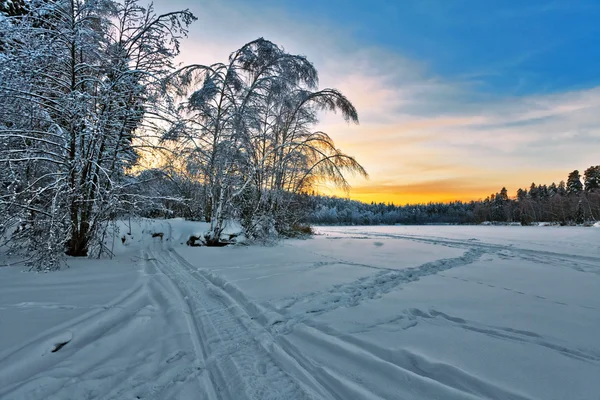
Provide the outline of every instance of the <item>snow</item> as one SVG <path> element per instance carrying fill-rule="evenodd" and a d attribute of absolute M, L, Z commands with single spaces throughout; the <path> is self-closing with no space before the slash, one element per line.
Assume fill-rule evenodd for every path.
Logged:
<path fill-rule="evenodd" d="M 313 239 L 283 241 L 273 246 L 185 247 L 188 236 L 206 231 L 206 224 L 179 220 L 157 221 L 133 221 L 131 236 L 126 222 L 121 222 L 113 246 L 116 257 L 111 260 L 69 260 L 70 269 L 46 274 L 23 273 L 18 265 L 0 269 L 0 398 L 12 399 L 404 399 L 595 399 L 600 391 L 600 346 L 597 338 L 600 327 L 600 230 L 580 227 L 447 226 L 319 227 Z M 163 240 L 150 235 L 163 231 Z M 240 228 L 232 225 L 229 234 Z"/>

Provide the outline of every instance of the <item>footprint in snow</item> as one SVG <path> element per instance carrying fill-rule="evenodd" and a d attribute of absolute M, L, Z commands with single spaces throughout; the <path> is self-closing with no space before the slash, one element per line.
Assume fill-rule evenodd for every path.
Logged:
<path fill-rule="evenodd" d="M 62 349 L 65 346 L 72 341 L 73 337 L 73 335 L 71 331 L 67 331 L 58 335 L 51 340 L 50 349 L 49 349 L 51 353 L 55 353 Z"/>
<path fill-rule="evenodd" d="M 165 361 L 167 362 L 165 363 L 170 364 L 179 360 L 184 357 L 186 353 L 183 351 L 179 351 Z"/>

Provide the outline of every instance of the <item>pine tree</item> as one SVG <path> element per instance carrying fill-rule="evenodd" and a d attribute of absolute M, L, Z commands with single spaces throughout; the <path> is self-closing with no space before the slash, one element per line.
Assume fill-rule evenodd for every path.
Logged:
<path fill-rule="evenodd" d="M 600 189 L 600 165 L 596 166 L 592 166 L 585 170 L 584 174 L 585 192 L 591 192 Z"/>
<path fill-rule="evenodd" d="M 504 201 L 508 201 L 508 192 L 506 188 L 507 187 L 503 187 L 500 192 L 499 195 L 500 198 Z"/>
<path fill-rule="evenodd" d="M 566 184 L 564 180 L 561 180 L 557 188 L 557 194 L 560 196 L 565 196 L 567 193 Z"/>
<path fill-rule="evenodd" d="M 530 185 L 529 194 L 530 198 L 535 199 L 537 199 L 539 194 L 538 188 L 535 183 L 533 183 Z"/>
<path fill-rule="evenodd" d="M 580 193 L 583 189 L 583 183 L 582 185 L 580 174 L 578 170 L 575 170 L 569 174 L 567 181 L 566 188 L 567 194 L 571 195 L 575 195 Z"/>

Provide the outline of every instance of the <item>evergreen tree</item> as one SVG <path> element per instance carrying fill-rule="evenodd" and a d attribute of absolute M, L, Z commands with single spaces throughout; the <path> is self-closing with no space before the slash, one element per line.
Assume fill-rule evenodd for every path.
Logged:
<path fill-rule="evenodd" d="M 503 187 L 500 192 L 498 196 L 500 197 L 502 201 L 509 201 L 508 194 L 506 187 Z"/>
<path fill-rule="evenodd" d="M 580 174 L 578 170 L 575 170 L 569 174 L 567 181 L 566 188 L 567 194 L 572 195 L 580 193 L 583 189 L 583 183 L 582 185 Z"/>
<path fill-rule="evenodd" d="M 557 188 L 557 194 L 561 196 L 565 196 L 567 193 L 566 184 L 564 180 L 561 180 Z"/>
<path fill-rule="evenodd" d="M 537 199 L 539 194 L 538 188 L 535 183 L 532 183 L 529 190 L 529 194 L 530 198 L 535 199 Z"/>
<path fill-rule="evenodd" d="M 586 192 L 591 192 L 600 189 L 600 165 L 596 166 L 592 166 L 587 169 L 584 173 L 584 177 L 585 189 Z"/>

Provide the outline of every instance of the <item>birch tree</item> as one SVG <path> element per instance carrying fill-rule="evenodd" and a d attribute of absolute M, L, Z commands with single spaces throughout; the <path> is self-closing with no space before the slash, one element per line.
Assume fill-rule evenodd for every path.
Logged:
<path fill-rule="evenodd" d="M 173 58 L 179 53 L 179 40 L 194 17 L 188 10 L 157 15 L 151 6 L 143 7 L 135 0 L 113 1 L 59 0 L 55 1 L 33 1 L 27 14 L 2 21 L 5 32 L 5 49 L 0 60 L 0 101 L 3 105 L 0 126 L 0 161 L 4 169 L 0 205 L 3 209 L 3 229 L 14 229 L 12 244 L 35 256 L 32 262 L 40 268 L 57 268 L 60 255 L 85 256 L 101 248 L 99 237 L 104 225 L 116 216 L 117 211 L 134 193 L 129 187 L 135 183 L 125 177 L 125 172 L 137 162 L 137 146 L 145 146 L 141 133 L 145 120 L 156 114 L 152 111 L 159 103 L 163 80 L 171 71 Z"/>
<path fill-rule="evenodd" d="M 329 135 L 314 130 L 320 111 L 338 111 L 349 122 L 358 123 L 357 112 L 351 102 L 338 91 L 333 89 L 318 90 L 318 72 L 304 56 L 292 55 L 270 41 L 260 38 L 245 45 L 231 54 L 227 63 L 187 66 L 173 76 L 173 86 L 182 100 L 179 108 L 180 120 L 164 136 L 165 140 L 179 141 L 182 151 L 187 157 L 189 170 L 197 171 L 197 179 L 202 182 L 206 192 L 205 215 L 211 226 L 207 242 L 218 242 L 227 218 L 242 218 L 247 235 L 256 236 L 275 231 L 284 232 L 292 221 L 287 218 L 294 195 L 309 189 L 318 179 L 327 180 L 343 187 L 347 186 L 346 173 L 356 173 L 366 176 L 366 172 L 354 159 L 338 150 Z"/>

